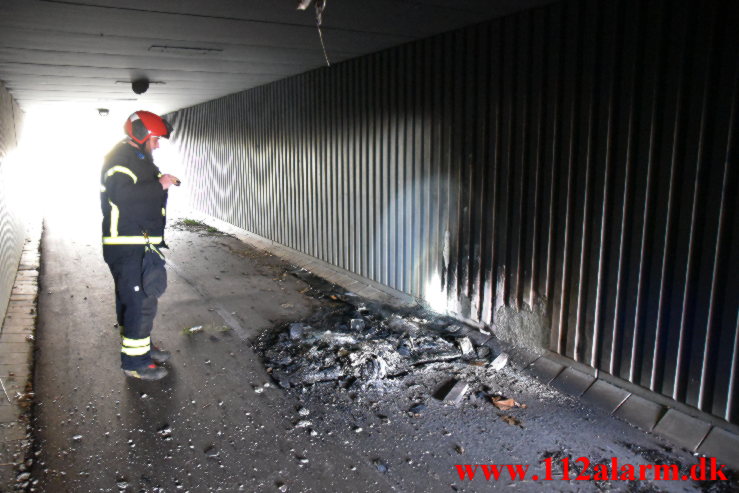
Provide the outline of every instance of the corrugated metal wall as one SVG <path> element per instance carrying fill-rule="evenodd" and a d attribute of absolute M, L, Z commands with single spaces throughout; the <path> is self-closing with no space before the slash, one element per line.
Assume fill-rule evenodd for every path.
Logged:
<path fill-rule="evenodd" d="M 25 237 L 25 227 L 21 218 L 20 204 L 12 198 L 18 195 L 13 193 L 13 189 L 21 184 L 13 183 L 13 173 L 10 169 L 9 154 L 17 147 L 22 113 L 17 104 L 6 90 L 4 85 L 0 82 L 0 326 L 5 315 L 10 294 L 15 279 Z"/>
<path fill-rule="evenodd" d="M 245 229 L 397 289 L 442 305 L 462 316 L 498 326 L 501 334 L 533 342 L 542 336 L 552 350 L 735 423 L 739 422 L 739 267 L 739 228 L 736 157 L 739 60 L 739 1 L 568 1 L 406 45 L 183 110 L 173 116 L 196 208 Z"/>

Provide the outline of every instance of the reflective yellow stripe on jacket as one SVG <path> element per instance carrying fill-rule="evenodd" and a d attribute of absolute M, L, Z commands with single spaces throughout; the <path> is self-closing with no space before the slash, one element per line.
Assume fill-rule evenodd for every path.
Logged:
<path fill-rule="evenodd" d="M 110 237 L 105 237 L 108 238 L 118 238 L 118 224 L 120 216 L 119 208 L 109 198 L 108 202 L 111 207 L 110 222 Z M 122 173 L 130 177 L 135 185 L 137 182 L 137 177 L 129 168 L 118 165 L 110 168 L 106 173 L 105 177 L 107 178 L 116 173 Z M 132 244 L 130 243 L 106 243 L 105 238 L 103 239 L 103 244 Z M 105 186 L 101 184 L 101 191 L 105 192 L 106 190 Z"/>
<path fill-rule="evenodd" d="M 111 207 L 110 220 L 110 233 L 111 237 L 118 237 L 118 223 L 120 215 L 119 209 L 110 199 L 108 201 Z"/>
<path fill-rule="evenodd" d="M 103 245 L 146 245 L 147 243 L 154 244 L 158 244 L 162 242 L 162 237 L 149 236 L 148 238 L 144 236 L 107 236 L 103 238 Z"/>
<path fill-rule="evenodd" d="M 123 166 L 114 166 L 109 169 L 106 173 L 106 178 L 109 177 L 118 172 L 128 175 L 133 180 L 134 184 L 137 183 L 137 176 L 128 168 Z"/>
<path fill-rule="evenodd" d="M 155 253 L 163 260 L 165 260 L 165 257 L 157 247 L 152 244 L 148 244 L 146 248 L 151 251 Z"/>

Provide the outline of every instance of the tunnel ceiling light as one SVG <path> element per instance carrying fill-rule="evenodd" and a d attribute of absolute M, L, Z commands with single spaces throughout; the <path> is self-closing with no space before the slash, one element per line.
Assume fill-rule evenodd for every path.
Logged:
<path fill-rule="evenodd" d="M 151 52 L 169 53 L 189 55 L 205 55 L 223 52 L 223 49 L 216 48 L 196 47 L 180 46 L 158 45 L 151 45 L 147 50 Z"/>
<path fill-rule="evenodd" d="M 116 80 L 115 83 L 116 84 L 130 85 L 133 82 L 129 80 Z M 162 81 L 149 81 L 149 85 L 166 85 L 166 82 Z"/>

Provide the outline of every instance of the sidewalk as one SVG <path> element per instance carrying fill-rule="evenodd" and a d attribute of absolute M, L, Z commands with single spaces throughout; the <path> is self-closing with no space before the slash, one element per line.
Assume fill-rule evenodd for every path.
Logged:
<path fill-rule="evenodd" d="M 0 491 L 4 491 L 4 485 L 24 484 L 27 472 L 32 463 L 31 449 L 30 407 L 33 401 L 32 374 L 38 283 L 41 228 L 39 224 L 29 229 L 28 238 L 25 242 L 15 282 L 12 291 L 5 318 L 0 329 Z"/>

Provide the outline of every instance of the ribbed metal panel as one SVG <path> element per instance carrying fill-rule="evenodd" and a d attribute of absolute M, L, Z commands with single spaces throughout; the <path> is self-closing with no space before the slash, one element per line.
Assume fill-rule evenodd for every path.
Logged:
<path fill-rule="evenodd" d="M 666 1 L 564 2 L 381 52 L 180 111 L 175 116 L 176 138 L 185 158 L 196 208 L 240 227 L 409 294 L 442 304 L 451 311 L 527 338 L 542 328 L 551 350 L 735 423 L 739 422 L 739 228 L 736 157 L 739 56 L 739 3 L 732 1 Z"/>
<path fill-rule="evenodd" d="M 17 147 L 19 127 L 22 113 L 19 108 L 2 83 L 0 83 L 0 326 L 5 315 L 9 298 L 15 279 L 25 237 L 25 227 L 22 223 L 20 205 L 12 200 L 11 190 L 21 184 L 11 182 L 13 174 L 9 169 L 11 165 L 8 160 L 9 154 Z"/>

